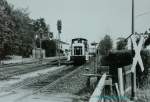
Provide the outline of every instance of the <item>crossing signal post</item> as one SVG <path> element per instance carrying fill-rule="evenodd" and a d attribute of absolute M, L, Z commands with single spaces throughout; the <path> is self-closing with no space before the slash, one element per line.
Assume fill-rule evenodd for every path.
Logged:
<path fill-rule="evenodd" d="M 58 36 L 58 55 L 59 57 L 58 62 L 58 66 L 60 66 L 60 48 L 61 50 L 60 45 L 60 36 L 62 27 L 62 23 L 61 20 L 58 20 L 57 23 Z"/>

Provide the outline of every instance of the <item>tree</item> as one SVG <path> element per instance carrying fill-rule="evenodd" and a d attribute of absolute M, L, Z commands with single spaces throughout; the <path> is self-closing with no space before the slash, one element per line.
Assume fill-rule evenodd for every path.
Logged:
<path fill-rule="evenodd" d="M 110 50 L 111 50 L 113 46 L 113 42 L 110 36 L 109 35 L 105 35 L 105 37 L 100 41 L 99 46 L 99 50 L 100 54 L 104 55 L 105 53 L 105 55 L 108 54 Z"/>
<path fill-rule="evenodd" d="M 145 31 L 145 33 L 137 33 L 137 32 L 135 33 L 140 35 L 142 36 L 138 36 L 136 39 L 136 43 L 138 44 L 140 40 L 140 37 L 143 36 L 145 37 L 145 39 L 144 43 L 142 47 L 145 48 L 150 45 L 150 33 L 147 32 L 149 31 Z"/>
<path fill-rule="evenodd" d="M 126 49 L 127 44 L 127 40 L 126 42 L 125 38 L 118 38 L 119 40 L 117 43 L 117 48 L 116 46 L 117 50 L 121 50 Z"/>
<path fill-rule="evenodd" d="M 49 32 L 49 25 L 46 24 L 44 18 L 39 18 L 41 19 L 34 20 L 29 17 L 29 13 L 26 11 L 29 9 L 14 9 L 13 5 L 8 4 L 6 0 L 0 0 L 0 49 L 4 49 L 2 50 L 0 50 L 0 57 L 3 56 L 14 54 L 18 55 L 29 56 L 29 54 L 33 51 L 31 51 L 33 48 L 33 43 L 35 39 L 35 34 L 44 34 L 43 35 L 42 37 L 46 35 L 46 37 L 48 37 L 52 38 L 53 34 Z M 39 33 L 39 29 L 41 29 L 42 33 Z"/>
<path fill-rule="evenodd" d="M 49 31 L 49 25 L 46 24 L 44 18 L 41 18 L 34 21 L 34 24 L 33 25 L 34 25 L 34 31 L 37 32 L 42 39 L 43 36 L 48 36 L 48 34 L 51 32 Z M 40 35 L 39 33 L 41 33 Z M 41 34 L 43 34 L 41 35 Z"/>
<path fill-rule="evenodd" d="M 15 21 L 14 23 L 11 16 L 13 7 L 8 4 L 6 0 L 0 0 L 0 48 L 3 49 L 3 50 L 4 51 L 0 50 L 1 55 L 0 57 L 3 56 L 3 59 L 6 55 L 7 54 L 11 54 L 12 51 L 6 51 L 9 49 L 7 48 L 11 48 L 10 47 L 12 48 L 10 50 L 12 49 L 13 39 L 14 41 L 15 36 L 13 30 L 13 29 L 15 25 Z"/>
<path fill-rule="evenodd" d="M 33 26 L 32 24 L 33 20 L 29 18 L 29 12 L 28 14 L 27 9 L 17 9 L 13 10 L 13 11 L 11 15 L 12 18 L 15 23 L 14 34 L 15 32 L 16 38 L 15 38 L 16 40 L 14 41 L 15 45 L 14 43 L 15 50 L 14 54 L 15 54 L 23 55 L 24 57 L 23 53 L 28 51 L 27 50 L 28 49 L 24 48 L 25 47 L 30 46 L 30 49 L 32 49 L 32 45 L 34 34 Z M 26 50 L 22 50 L 25 49 L 26 49 Z M 28 54 L 27 56 L 29 56 Z"/>

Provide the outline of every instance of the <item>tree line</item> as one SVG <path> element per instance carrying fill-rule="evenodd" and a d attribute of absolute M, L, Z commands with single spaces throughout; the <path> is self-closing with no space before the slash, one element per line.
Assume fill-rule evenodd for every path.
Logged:
<path fill-rule="evenodd" d="M 99 51 L 101 55 L 107 55 L 110 51 L 114 49 L 114 48 L 113 47 L 113 41 L 110 35 L 105 35 L 103 39 L 101 40 L 100 41 L 98 47 Z M 143 45 L 143 48 L 146 48 L 149 44 L 150 46 L 150 33 L 148 33 L 148 31 L 143 32 L 145 33 L 139 33 L 135 32 L 135 35 L 140 35 L 136 37 L 136 41 L 137 45 L 140 39 L 140 36 L 145 36 L 145 41 Z M 115 49 L 118 50 L 126 50 L 127 48 L 128 40 L 125 39 L 127 38 L 122 37 L 118 37 L 117 39 L 118 41 L 116 43 L 116 48 Z"/>
<path fill-rule="evenodd" d="M 35 20 L 29 17 L 28 9 L 15 9 L 13 5 L 9 4 L 6 0 L 0 0 L 0 38 L 0 58 L 2 59 L 6 57 L 8 55 L 14 55 L 12 54 L 20 55 L 25 57 L 29 57 L 29 56 L 32 52 L 32 50 L 34 47 L 36 40 L 35 36 L 36 34 L 38 38 L 42 38 L 45 34 L 46 35 L 51 38 L 53 37 L 53 35 L 50 31 L 49 26 L 45 21 L 44 18 L 40 18 Z M 50 41 L 53 43 L 54 43 L 54 41 Z M 39 42 L 37 39 L 37 43 Z M 48 40 L 47 38 L 46 40 Z M 54 47 L 55 49 L 55 46 Z"/>

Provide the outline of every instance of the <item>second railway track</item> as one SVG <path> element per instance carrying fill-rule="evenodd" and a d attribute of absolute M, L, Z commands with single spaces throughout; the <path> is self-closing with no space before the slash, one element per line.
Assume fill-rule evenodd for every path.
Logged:
<path fill-rule="evenodd" d="M 12 68 L 8 67 L 0 69 L 0 80 L 5 80 L 17 75 L 25 74 L 31 72 L 38 71 L 36 70 L 41 70 L 54 66 L 58 65 L 57 64 L 57 60 L 52 60 L 52 61 L 45 63 L 41 64 L 37 64 L 36 66 L 36 64 L 26 65 L 13 66 L 13 68 L 11 67 Z"/>

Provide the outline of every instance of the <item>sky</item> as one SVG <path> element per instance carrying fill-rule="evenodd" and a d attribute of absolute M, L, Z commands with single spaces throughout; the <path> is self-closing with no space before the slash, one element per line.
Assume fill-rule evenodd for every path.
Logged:
<path fill-rule="evenodd" d="M 98 42 L 107 34 L 110 35 L 113 40 L 115 40 L 119 37 L 126 37 L 131 34 L 131 4 L 132 0 L 6 0 L 10 3 L 13 4 L 15 8 L 28 8 L 29 16 L 34 19 L 40 18 L 41 17 L 45 18 L 46 22 L 46 23 L 50 25 L 50 30 L 55 33 L 55 37 L 58 35 L 57 28 L 56 24 L 58 19 L 62 19 L 62 29 L 61 40 L 69 42 L 73 38 L 78 37 L 82 37 L 86 38 L 91 42 L 95 41 Z M 150 0 L 135 0 L 135 31 L 138 32 L 145 32 L 149 27 L 150 29 Z M 142 15 L 140 16 L 137 15 Z"/>

